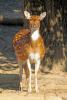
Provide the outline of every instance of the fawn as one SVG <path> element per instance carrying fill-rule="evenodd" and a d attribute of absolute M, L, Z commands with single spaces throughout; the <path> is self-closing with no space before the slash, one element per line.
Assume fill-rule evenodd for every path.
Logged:
<path fill-rule="evenodd" d="M 42 38 L 39 32 L 40 25 L 40 21 L 46 16 L 46 12 L 44 12 L 41 14 L 40 15 L 40 16 L 35 15 L 31 15 L 28 11 L 24 11 L 25 18 L 26 17 L 29 21 L 29 27 L 31 28 L 27 29 L 22 29 L 18 32 L 17 33 L 14 37 L 13 41 L 13 45 L 15 50 L 16 55 L 19 67 L 20 67 L 20 87 L 22 91 L 22 77 L 23 69 L 25 70 L 26 78 L 28 85 L 28 92 L 31 92 L 31 73 L 32 75 L 31 68 L 31 64 L 33 64 L 34 62 L 35 66 L 35 89 L 37 93 L 38 91 L 38 87 L 37 78 L 37 74 L 39 69 L 40 63 L 43 58 L 45 54 L 45 46 Z"/>

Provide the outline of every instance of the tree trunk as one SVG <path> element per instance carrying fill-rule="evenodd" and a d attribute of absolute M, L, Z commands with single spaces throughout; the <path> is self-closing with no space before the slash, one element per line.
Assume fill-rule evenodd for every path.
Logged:
<path fill-rule="evenodd" d="M 66 60 L 65 49 L 64 40 L 63 36 L 64 38 L 64 33 L 62 23 L 62 4 L 61 6 L 62 1 L 61 0 L 57 1 L 59 0 L 36 0 L 38 1 L 32 0 L 25 0 L 25 4 L 26 8 L 27 11 L 27 7 L 28 7 L 29 11 L 33 14 L 38 14 L 46 10 L 47 14 L 46 18 L 42 21 L 41 26 L 41 31 L 43 38 L 44 36 L 44 41 L 46 45 L 46 55 L 42 63 L 42 65 L 43 65 L 41 69 L 44 71 L 47 69 L 53 69 L 53 71 L 58 72 L 64 69 L 65 65 L 65 58 Z M 30 5 L 28 6 L 27 5 L 26 7 L 26 3 Z M 40 8 L 42 9 L 39 9 Z"/>

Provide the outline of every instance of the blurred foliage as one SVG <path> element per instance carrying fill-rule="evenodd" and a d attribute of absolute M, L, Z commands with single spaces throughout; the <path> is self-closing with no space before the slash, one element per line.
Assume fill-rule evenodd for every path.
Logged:
<path fill-rule="evenodd" d="M 35 0 L 37 1 L 33 0 L 25 0 L 24 2 L 24 6 L 25 10 L 29 10 L 32 14 L 38 14 L 44 11 L 45 8 L 46 10 L 45 5 L 45 0 Z"/>

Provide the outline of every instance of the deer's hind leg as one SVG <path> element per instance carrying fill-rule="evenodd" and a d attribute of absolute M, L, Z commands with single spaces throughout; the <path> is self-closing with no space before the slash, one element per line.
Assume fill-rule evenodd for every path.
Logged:
<path fill-rule="evenodd" d="M 27 62 L 24 67 L 25 77 L 26 75 L 26 79 L 25 83 L 26 82 L 27 89 L 28 91 L 28 87 L 29 79 L 29 70 L 27 64 Z"/>
<path fill-rule="evenodd" d="M 23 69 L 23 65 L 22 61 L 19 60 L 18 63 L 19 67 L 19 71 L 20 83 L 20 88 L 18 88 L 22 91 L 23 90 L 22 87 L 23 86 L 22 81 Z"/>

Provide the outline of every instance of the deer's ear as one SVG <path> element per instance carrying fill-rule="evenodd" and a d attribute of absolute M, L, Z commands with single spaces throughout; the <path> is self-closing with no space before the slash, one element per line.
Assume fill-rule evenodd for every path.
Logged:
<path fill-rule="evenodd" d="M 31 16 L 29 12 L 28 11 L 24 11 L 24 14 L 27 19 L 30 19 Z"/>
<path fill-rule="evenodd" d="M 45 18 L 46 14 L 46 12 L 44 12 L 40 14 L 40 19 L 43 20 Z"/>

